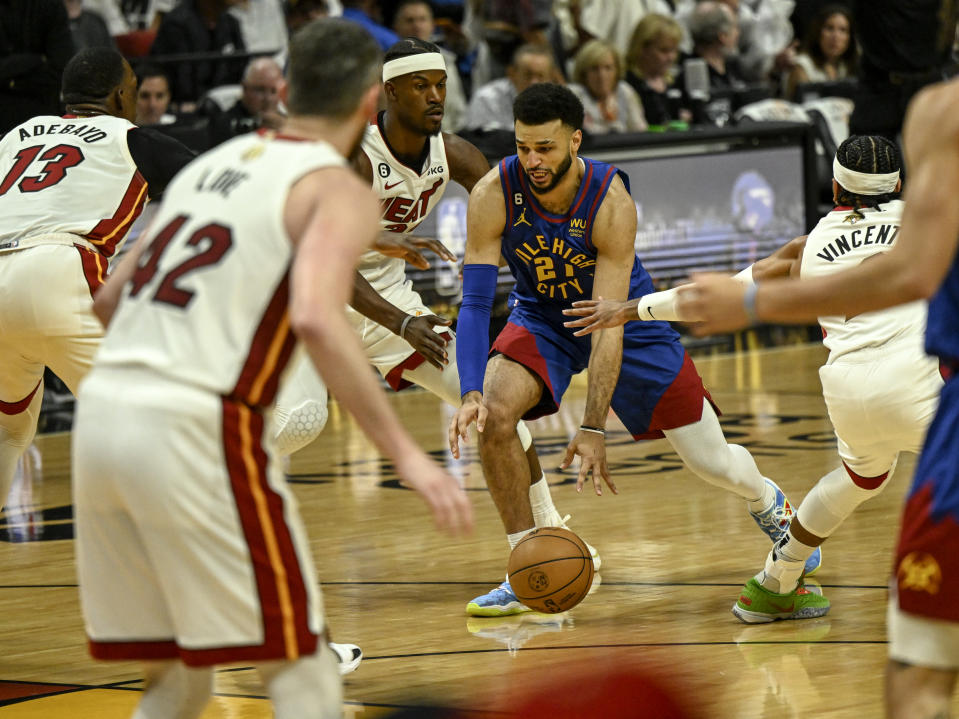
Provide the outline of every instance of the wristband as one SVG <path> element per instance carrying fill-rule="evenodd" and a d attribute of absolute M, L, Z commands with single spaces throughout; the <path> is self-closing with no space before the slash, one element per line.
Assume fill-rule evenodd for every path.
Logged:
<path fill-rule="evenodd" d="M 400 329 L 398 335 L 403 339 L 405 339 L 404 335 L 408 325 L 414 318 L 416 316 L 408 314 L 404 319 L 401 324 Z"/>
<path fill-rule="evenodd" d="M 581 425 L 579 428 L 580 431 L 588 432 L 598 434 L 605 436 L 605 429 L 597 427 L 593 427 L 584 425 Z"/>
<path fill-rule="evenodd" d="M 756 302 L 759 285 L 757 282 L 748 286 L 745 291 L 743 298 L 743 308 L 748 321 L 752 326 L 761 322 L 757 312 Z"/>

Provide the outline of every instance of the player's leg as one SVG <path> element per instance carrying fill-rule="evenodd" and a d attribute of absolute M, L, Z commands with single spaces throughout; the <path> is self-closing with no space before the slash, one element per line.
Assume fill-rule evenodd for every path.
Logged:
<path fill-rule="evenodd" d="M 213 679 L 212 667 L 191 668 L 177 660 L 146 662 L 143 666 L 145 687 L 132 719 L 192 719 L 201 715 L 212 693 Z"/>
<path fill-rule="evenodd" d="M 886 715 L 887 719 L 915 719 L 919 717 L 942 718 L 951 716 L 952 697 L 957 682 L 957 669 L 937 669 L 914 665 L 890 659 L 887 664 L 885 676 L 885 693 Z"/>
<path fill-rule="evenodd" d="M 567 528 L 568 516 L 564 518 L 555 507 L 547 480 L 541 466 L 529 428 L 524 421 L 520 420 L 515 427 L 525 454 L 530 473 L 529 497 L 536 527 L 557 526 Z M 460 389 L 458 373 L 455 360 L 455 337 L 450 340 L 447 347 L 450 363 L 441 370 L 425 362 L 413 368 L 406 368 L 402 374 L 403 378 L 433 393 L 455 408 L 460 404 Z M 595 569 L 599 569 L 602 562 L 597 550 L 587 543 L 593 559 Z M 385 367 L 378 363 L 378 358 L 372 358 L 385 377 L 389 375 L 393 367 Z M 404 362 L 409 364 L 409 360 L 405 357 Z"/>
<path fill-rule="evenodd" d="M 333 719 L 342 716 L 342 685 L 337 668 L 337 659 L 326 642 L 321 640 L 315 654 L 292 661 L 258 663 L 256 666 L 272 703 L 276 719 Z"/>
<path fill-rule="evenodd" d="M 43 396 L 43 365 L 37 365 L 25 375 L 27 382 L 10 382 L 12 370 L 16 363 L 0 347 L 0 364 L 4 369 L 0 376 L 0 510 L 6 502 L 17 471 L 18 463 L 35 436 Z M 22 388 L 31 385 L 24 392 Z"/>
<path fill-rule="evenodd" d="M 319 436 L 326 424 L 328 417 L 327 401 L 328 397 L 326 386 L 306 354 L 299 351 L 294 357 L 277 397 L 274 413 L 277 446 L 280 454 L 287 456 L 309 444 Z"/>

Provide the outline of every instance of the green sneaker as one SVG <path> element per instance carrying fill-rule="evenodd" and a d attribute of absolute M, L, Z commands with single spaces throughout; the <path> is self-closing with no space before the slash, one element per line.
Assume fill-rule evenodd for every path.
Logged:
<path fill-rule="evenodd" d="M 739 598 L 732 608 L 733 614 L 745 624 L 768 623 L 776 620 L 803 619 L 821 617 L 829 611 L 830 603 L 828 599 L 807 589 L 801 580 L 796 589 L 789 593 L 779 594 L 770 591 L 763 587 L 755 578 L 751 578 L 743 588 Z"/>

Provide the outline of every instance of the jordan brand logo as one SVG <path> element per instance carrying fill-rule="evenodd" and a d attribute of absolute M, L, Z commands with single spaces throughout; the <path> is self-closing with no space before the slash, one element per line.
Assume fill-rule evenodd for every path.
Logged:
<path fill-rule="evenodd" d="M 524 207 L 520 216 L 518 220 L 514 223 L 513 228 L 521 224 L 525 224 L 528 226 L 532 227 L 531 223 L 526 219 L 525 215 L 526 211 L 526 207 Z"/>

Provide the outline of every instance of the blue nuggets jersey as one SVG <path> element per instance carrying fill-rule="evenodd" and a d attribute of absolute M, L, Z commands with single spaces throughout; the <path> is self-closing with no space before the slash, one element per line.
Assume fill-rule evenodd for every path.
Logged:
<path fill-rule="evenodd" d="M 950 270 L 939 289 L 929 302 L 926 336 L 926 353 L 954 362 L 959 362 L 959 256 L 954 261 Z"/>
<path fill-rule="evenodd" d="M 501 183 L 507 208 L 507 219 L 502 242 L 502 252 L 516 281 L 509 302 L 509 307 L 537 305 L 539 314 L 549 315 L 560 328 L 566 319 L 561 313 L 575 301 L 592 298 L 596 253 L 591 237 L 593 221 L 614 177 L 618 174 L 629 190 L 628 176 L 609 164 L 584 158 L 585 169 L 579 190 L 565 215 L 556 215 L 543 208 L 537 201 L 516 155 L 501 160 L 499 168 Z M 635 256 L 630 281 L 629 298 L 655 292 L 651 279 Z"/>
<path fill-rule="evenodd" d="M 502 238 L 502 251 L 517 282 L 509 298 L 510 315 L 506 326 L 495 341 L 492 349 L 527 367 L 544 381 L 544 391 L 539 403 L 523 416 L 527 420 L 555 412 L 572 376 L 588 367 L 592 338 L 573 336 L 574 330 L 565 327 L 562 311 L 578 300 L 592 298 L 597 253 L 592 240 L 592 227 L 599 208 L 617 173 L 629 190 L 628 178 L 611 165 L 581 157 L 585 167 L 579 190 L 565 215 L 550 214 L 536 199 L 516 155 L 502 160 L 499 170 L 508 215 Z M 699 421 L 707 394 L 675 331 L 667 322 L 630 322 L 624 327 L 622 365 L 610 406 L 636 439 L 663 436 L 661 431 Z M 628 297 L 639 297 L 655 291 L 651 279 L 634 254 Z"/>

